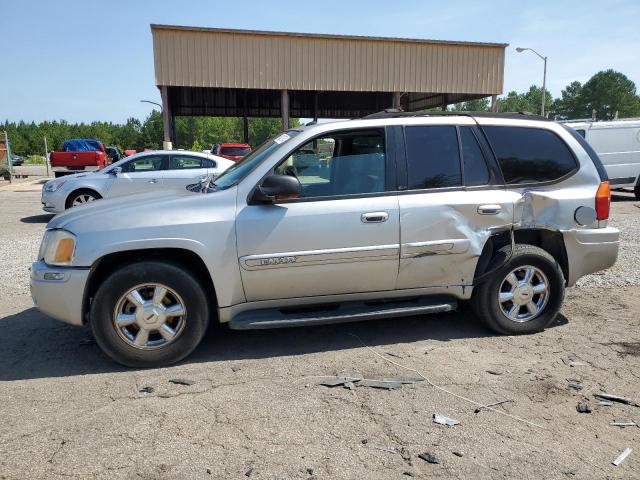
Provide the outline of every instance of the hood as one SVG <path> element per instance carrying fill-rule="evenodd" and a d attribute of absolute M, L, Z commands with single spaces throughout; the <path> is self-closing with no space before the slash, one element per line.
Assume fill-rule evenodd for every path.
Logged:
<path fill-rule="evenodd" d="M 74 231 L 73 227 L 88 220 L 92 223 L 104 221 L 117 221 L 117 217 L 130 216 L 135 216 L 147 211 L 161 211 L 180 198 L 197 196 L 203 194 L 190 192 L 186 191 L 158 191 L 100 200 L 67 210 L 57 215 L 48 223 L 47 228 L 63 228 Z"/>
<path fill-rule="evenodd" d="M 93 171 L 89 172 L 84 172 L 73 174 L 66 175 L 49 180 L 44 183 L 54 182 L 58 182 L 76 179 L 85 177 L 90 176 L 96 176 L 97 174 L 101 174 L 101 172 L 99 171 Z"/>

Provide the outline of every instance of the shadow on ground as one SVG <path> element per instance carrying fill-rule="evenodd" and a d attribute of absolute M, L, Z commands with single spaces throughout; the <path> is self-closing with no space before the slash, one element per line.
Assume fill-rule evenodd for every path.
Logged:
<path fill-rule="evenodd" d="M 337 351 L 361 347 L 363 342 L 372 347 L 428 340 L 434 340 L 444 342 L 459 339 L 493 336 L 464 306 L 461 311 L 448 314 L 378 320 L 345 324 L 271 330 L 235 331 L 216 326 L 211 328 L 200 346 L 182 363 L 197 363 L 303 355 L 316 352 Z M 131 371 L 117 364 L 106 357 L 92 339 L 89 329 L 70 326 L 45 316 L 34 308 L 0 319 L 0 350 L 3 354 L 3 366 L 0 370 L 0 381 L 69 376 L 124 371 Z M 559 315 L 552 327 L 569 323 L 565 316 Z"/>
<path fill-rule="evenodd" d="M 23 223 L 31 224 L 40 223 L 48 223 L 54 216 L 54 214 L 41 214 L 39 215 L 29 216 L 21 218 L 20 221 Z"/>

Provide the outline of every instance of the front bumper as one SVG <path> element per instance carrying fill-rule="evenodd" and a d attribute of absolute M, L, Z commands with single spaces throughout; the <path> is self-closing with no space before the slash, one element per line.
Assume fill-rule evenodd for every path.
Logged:
<path fill-rule="evenodd" d="M 58 320 L 75 325 L 81 326 L 83 324 L 82 313 L 83 298 L 90 268 L 54 267 L 40 261 L 32 264 L 31 271 L 31 294 L 35 305 L 41 312 Z"/>
<path fill-rule="evenodd" d="M 41 199 L 42 207 L 45 212 L 54 213 L 62 213 L 65 209 L 65 194 L 62 194 L 59 190 L 55 192 L 45 192 L 43 188 Z"/>
<path fill-rule="evenodd" d="M 606 269 L 614 265 L 617 258 L 619 246 L 619 230 L 610 227 L 595 229 L 578 229 L 562 231 L 568 259 L 569 271 L 568 286 L 573 286 L 579 278 L 585 275 Z"/>

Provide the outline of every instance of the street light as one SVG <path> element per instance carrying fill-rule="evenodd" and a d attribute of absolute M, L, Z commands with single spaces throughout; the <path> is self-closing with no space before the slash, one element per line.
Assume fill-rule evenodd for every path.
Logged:
<path fill-rule="evenodd" d="M 160 109 L 160 110 L 162 114 L 163 109 L 161 104 L 148 100 L 140 100 L 140 102 L 145 103 L 149 103 L 155 105 L 156 105 L 161 108 Z"/>
<path fill-rule="evenodd" d="M 527 48 L 517 47 L 516 50 L 519 54 L 527 50 L 532 52 L 544 61 L 544 66 L 543 81 L 542 90 L 541 113 L 542 117 L 545 115 L 546 85 L 546 77 L 547 61 L 547 57 L 542 55 L 533 49 L 531 48 Z"/>

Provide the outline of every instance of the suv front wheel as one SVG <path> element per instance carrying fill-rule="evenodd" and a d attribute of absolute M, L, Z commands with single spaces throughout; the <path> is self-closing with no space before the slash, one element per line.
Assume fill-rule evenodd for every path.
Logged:
<path fill-rule="evenodd" d="M 536 246 L 525 244 L 516 244 L 513 254 L 508 262 L 475 288 L 472 298 L 472 305 L 476 314 L 495 332 L 509 335 L 534 333 L 542 330 L 554 320 L 560 309 L 564 297 L 565 281 L 561 268 L 553 257 L 546 251 Z M 502 253 L 508 255 L 510 247 L 504 247 Z"/>
<path fill-rule="evenodd" d="M 122 267 L 109 276 L 98 289 L 91 305 L 90 324 L 97 343 L 113 360 L 130 367 L 155 367 L 175 363 L 190 354 L 201 341 L 208 326 L 209 314 L 207 297 L 199 283 L 188 271 L 176 265 L 154 261 L 143 261 Z"/>

